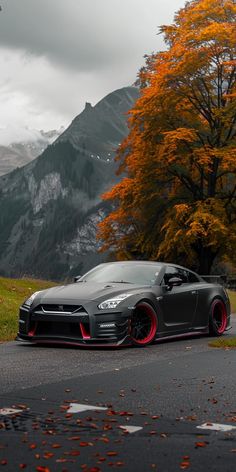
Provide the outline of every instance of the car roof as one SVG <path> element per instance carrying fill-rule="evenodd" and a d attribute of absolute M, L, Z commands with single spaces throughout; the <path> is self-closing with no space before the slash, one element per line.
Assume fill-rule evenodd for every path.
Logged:
<path fill-rule="evenodd" d="M 117 265 L 121 264 L 134 265 L 158 265 L 162 267 L 168 265 L 159 261 L 155 261 L 139 260 L 123 260 L 121 261 L 112 261 L 104 262 L 98 265 L 112 264 Z"/>
<path fill-rule="evenodd" d="M 195 274 L 198 275 L 197 273 L 192 270 L 180 265 L 170 262 L 153 261 L 143 260 L 124 260 L 120 261 L 115 261 L 105 262 L 102 264 L 118 264 L 122 263 L 133 264 L 156 264 L 160 265 L 164 267 L 169 266 L 173 266 L 181 269 L 186 270 Z"/>

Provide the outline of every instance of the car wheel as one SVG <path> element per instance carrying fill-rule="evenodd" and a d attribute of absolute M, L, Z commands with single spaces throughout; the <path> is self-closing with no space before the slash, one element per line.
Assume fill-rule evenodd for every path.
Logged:
<path fill-rule="evenodd" d="M 210 310 L 209 323 L 209 331 L 212 336 L 221 336 L 224 332 L 226 328 L 227 322 L 227 313 L 225 305 L 223 301 L 219 299 L 217 299 L 212 302 Z"/>
<path fill-rule="evenodd" d="M 158 325 L 158 321 L 156 313 L 150 304 L 146 302 L 140 302 L 136 307 L 131 321 L 130 334 L 133 344 L 140 346 L 145 346 L 151 343 L 155 338 Z"/>

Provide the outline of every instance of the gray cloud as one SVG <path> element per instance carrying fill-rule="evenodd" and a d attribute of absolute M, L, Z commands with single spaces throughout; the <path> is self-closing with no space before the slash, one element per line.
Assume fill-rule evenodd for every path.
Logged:
<path fill-rule="evenodd" d="M 168 13 L 168 8 L 173 9 L 175 4 L 184 3 L 177 0 L 173 1 L 143 0 L 27 0 L 5 0 L 2 14 L 0 30 L 0 44 L 8 47 L 26 49 L 30 54 L 47 56 L 50 61 L 54 61 L 62 65 L 82 71 L 97 70 L 117 62 L 140 54 L 149 51 L 151 35 L 152 37 L 152 46 L 158 46 L 158 41 L 155 37 L 157 27 Z"/>
<path fill-rule="evenodd" d="M 90 101 L 94 104 L 106 94 L 117 88 L 132 84 L 143 61 L 144 54 L 163 48 L 161 37 L 157 36 L 158 25 L 171 22 L 175 11 L 185 4 L 185 0 L 35 0 L 0 0 L 3 8 L 0 17 L 0 127 L 8 123 L 17 122 L 43 128 L 65 125 L 82 109 L 85 101 Z"/>

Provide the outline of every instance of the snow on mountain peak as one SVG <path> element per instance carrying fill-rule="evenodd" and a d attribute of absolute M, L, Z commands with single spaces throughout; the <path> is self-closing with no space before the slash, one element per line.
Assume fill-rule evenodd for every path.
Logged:
<path fill-rule="evenodd" d="M 36 141 L 43 141 L 47 144 L 52 142 L 64 131 L 63 127 L 58 130 L 48 131 L 46 132 L 42 130 L 31 129 L 27 127 L 11 126 L 12 127 L 0 128 L 0 145 L 5 146 L 10 146 L 11 144 L 26 143 L 32 143 Z"/>

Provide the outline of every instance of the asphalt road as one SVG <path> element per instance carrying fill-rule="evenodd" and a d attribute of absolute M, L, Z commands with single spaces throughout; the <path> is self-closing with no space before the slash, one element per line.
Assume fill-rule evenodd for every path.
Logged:
<path fill-rule="evenodd" d="M 132 348 L 110 350 L 37 347 L 13 342 L 0 345 L 0 470 L 16 471 L 21 469 L 43 472 L 89 471 L 94 472 L 112 470 L 174 472 L 181 470 L 204 472 L 208 471 L 231 472 L 236 471 L 236 350 L 220 350 L 208 347 L 209 337 L 202 337 L 156 344 L 144 349 Z M 236 318 L 233 319 L 233 329 L 226 337 L 236 333 Z"/>

